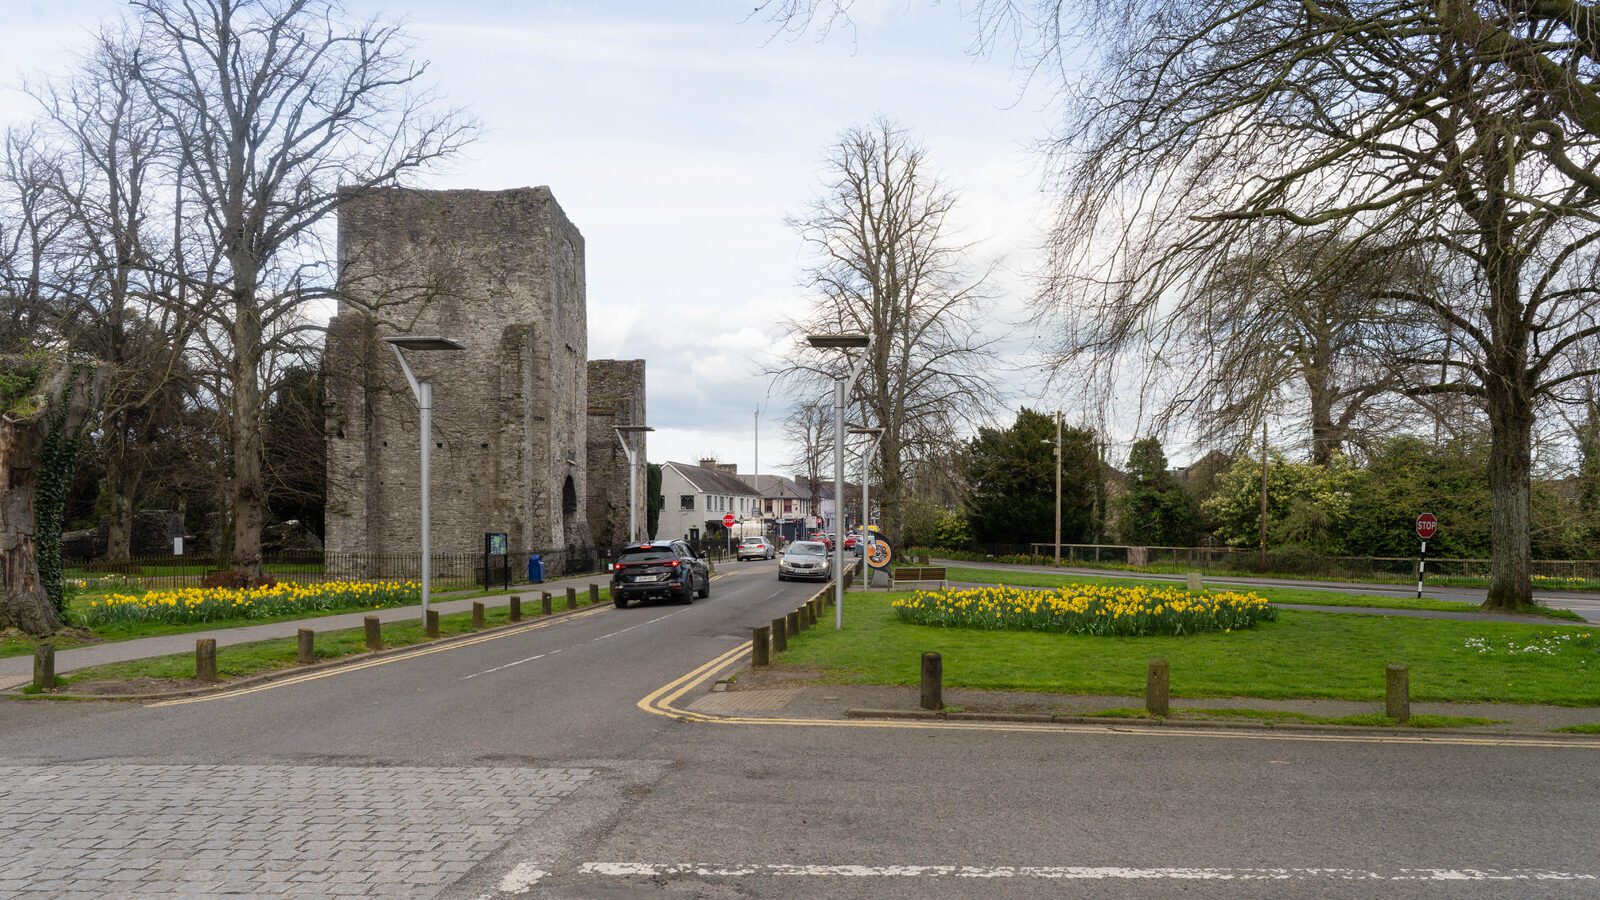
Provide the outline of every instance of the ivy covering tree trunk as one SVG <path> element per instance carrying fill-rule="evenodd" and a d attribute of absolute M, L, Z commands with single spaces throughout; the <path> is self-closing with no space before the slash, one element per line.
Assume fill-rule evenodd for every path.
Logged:
<path fill-rule="evenodd" d="M 34 637 L 46 637 L 62 628 L 64 608 L 61 542 L 66 492 L 70 484 L 74 460 L 85 426 L 99 405 L 104 371 L 98 364 L 68 361 L 41 354 L 0 356 L 0 515 L 0 628 L 16 628 Z"/>

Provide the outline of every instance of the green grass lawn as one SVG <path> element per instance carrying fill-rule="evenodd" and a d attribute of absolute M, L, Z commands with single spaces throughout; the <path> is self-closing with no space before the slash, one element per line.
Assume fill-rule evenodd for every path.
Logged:
<path fill-rule="evenodd" d="M 1344 593 L 1296 587 L 1243 585 L 1223 585 L 1212 582 L 1213 588 L 1246 591 L 1258 594 L 1275 603 L 1341 607 L 1359 607 L 1427 610 L 1457 612 L 1478 612 L 1477 604 L 1412 597 L 1391 597 Z M 1016 587 L 1055 587 L 1070 583 L 1095 583 L 1122 586 L 1142 585 L 1172 587 L 1176 582 L 977 568 L 952 567 L 947 570 L 950 581 L 1006 585 Z M 1530 612 L 1560 619 L 1583 621 L 1582 617 L 1570 610 L 1541 607 Z"/>
<path fill-rule="evenodd" d="M 1539 703 L 1572 706 L 1600 706 L 1600 633 L 1581 627 L 1335 614 L 1282 610 L 1278 620 L 1240 631 L 1167 637 L 1102 637 L 1048 633 L 983 631 L 902 624 L 888 605 L 896 594 L 853 592 L 845 597 L 845 630 L 816 629 L 792 638 L 778 665 L 820 669 L 825 679 L 843 683 L 917 685 L 921 652 L 941 652 L 946 685 L 978 689 L 1138 696 L 1143 693 L 1148 659 L 1165 656 L 1171 663 L 1171 694 L 1183 697 L 1235 696 L 1273 698 L 1318 698 L 1373 701 L 1383 697 L 1385 664 L 1408 663 L 1414 701 Z M 1559 634 L 1570 636 L 1555 655 L 1532 652 L 1505 653 L 1508 642 L 1520 648 Z M 1491 653 L 1480 653 L 1469 640 L 1488 641 Z"/>
<path fill-rule="evenodd" d="M 191 652 L 105 665 L 75 671 L 59 680 L 66 686 L 94 681 L 128 681 L 146 679 L 183 681 L 194 678 L 195 657 Z M 295 666 L 297 638 L 283 638 L 217 648 L 218 675 L 225 679 L 242 678 Z M 316 638 L 316 655 L 319 661 L 331 660 L 366 652 L 363 627 L 317 633 Z M 419 620 L 386 623 L 381 630 L 385 648 L 409 646 L 428 640 Z M 441 638 L 473 631 L 470 611 L 440 616 Z M 509 608 L 500 607 L 485 609 L 486 627 L 508 624 Z M 525 620 L 540 617 L 538 601 L 523 606 Z M 579 607 L 589 606 L 587 592 L 579 592 Z M 557 599 L 555 612 L 564 611 L 564 599 Z M 609 602 L 609 592 L 602 590 L 601 603 Z M 151 686 L 150 691 L 160 690 L 160 686 Z"/>

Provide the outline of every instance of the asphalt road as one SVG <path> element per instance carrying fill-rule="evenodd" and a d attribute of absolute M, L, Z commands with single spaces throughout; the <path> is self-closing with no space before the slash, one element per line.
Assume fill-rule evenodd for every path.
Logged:
<path fill-rule="evenodd" d="M 638 701 L 747 639 L 748 629 L 794 607 L 817 587 L 776 582 L 771 562 L 727 566 L 709 598 L 687 606 L 604 607 L 520 633 L 234 696 L 150 708 L 108 703 L 0 703 L 0 838 L 12 852 L 0 862 L 0 893 L 102 896 L 173 893 L 491 897 L 1409 897 L 1600 896 L 1600 812 L 1595 805 L 1600 749 L 1307 739 L 1303 736 L 1095 730 L 1050 731 L 682 722 L 640 710 Z"/>

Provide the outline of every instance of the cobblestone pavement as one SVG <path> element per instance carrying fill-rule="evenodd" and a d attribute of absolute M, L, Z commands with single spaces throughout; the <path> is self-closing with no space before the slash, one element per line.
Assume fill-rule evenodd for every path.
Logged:
<path fill-rule="evenodd" d="M 85 897 L 254 895 L 430 897 L 454 882 L 592 776 L 592 770 L 567 768 L 437 768 L 257 765 L 148 765 L 0 766 L 0 896 Z"/>

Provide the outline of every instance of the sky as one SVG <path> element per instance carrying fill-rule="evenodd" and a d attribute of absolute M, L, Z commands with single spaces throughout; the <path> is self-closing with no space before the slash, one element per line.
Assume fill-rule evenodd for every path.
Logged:
<path fill-rule="evenodd" d="M 974 265 L 998 261 L 994 299 L 984 313 L 994 334 L 1010 333 L 1001 379 L 1011 404 L 994 417 L 1008 423 L 1016 406 L 1053 409 L 1066 401 L 1029 369 L 1031 334 L 1012 331 L 1038 265 L 1042 226 L 1041 159 L 1035 148 L 1055 124 L 1045 96 L 1025 91 L 1008 58 L 978 59 L 967 52 L 974 32 L 955 4 L 915 0 L 857 0 L 849 29 L 787 37 L 751 14 L 751 0 L 555 2 L 551 0 L 395 0 L 383 4 L 346 0 L 351 14 L 402 20 L 440 95 L 481 122 L 483 135 L 449 170 L 421 178 L 418 187 L 493 189 L 547 184 L 585 237 L 590 358 L 645 358 L 650 461 L 693 461 L 710 455 L 749 472 L 755 452 L 754 413 L 761 410 L 760 470 L 781 472 L 793 453 L 778 425 L 794 398 L 775 393 L 759 370 L 793 341 L 781 323 L 811 302 L 800 284 L 806 249 L 784 218 L 801 212 L 822 189 L 827 147 L 842 130 L 884 115 L 908 129 L 927 147 L 937 170 L 963 197 L 955 223 L 961 240 L 975 243 Z M 63 71 L 95 25 L 122 10 L 117 0 L 0 0 L 8 38 L 0 52 L 0 82 Z M 0 91 L 0 127 L 29 119 L 32 102 L 14 90 Z"/>

